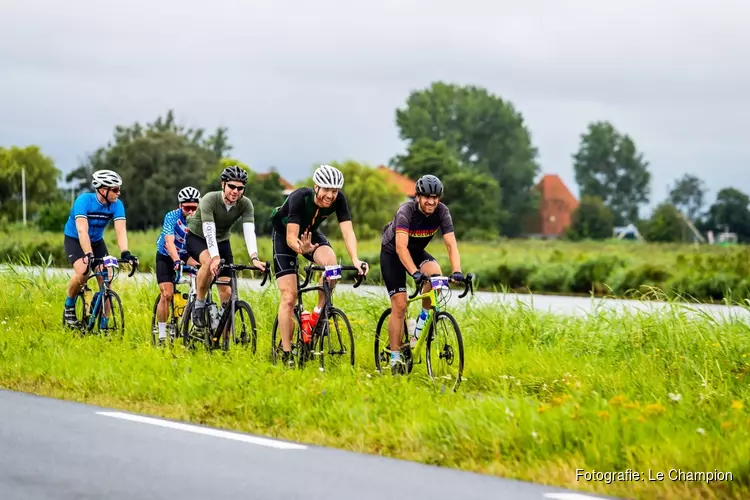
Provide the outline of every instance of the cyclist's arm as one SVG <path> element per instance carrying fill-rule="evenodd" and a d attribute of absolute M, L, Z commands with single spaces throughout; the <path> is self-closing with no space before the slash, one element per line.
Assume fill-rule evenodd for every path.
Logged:
<path fill-rule="evenodd" d="M 401 262 L 404 266 L 409 275 L 412 275 L 419 270 L 414 262 L 408 249 L 408 243 L 409 237 L 408 232 L 397 229 L 395 235 L 395 248 Z"/>
<path fill-rule="evenodd" d="M 88 232 L 88 219 L 84 216 L 80 216 L 75 219 L 76 227 L 78 235 L 79 242 L 84 254 L 93 253 L 93 252 Z"/>
<path fill-rule="evenodd" d="M 213 212 L 216 207 L 216 203 L 207 199 L 203 199 L 199 204 L 199 208 L 201 216 L 202 226 L 203 233 L 207 244 L 207 249 L 212 260 L 219 259 L 220 255 L 216 238 L 216 232 L 215 221 Z"/>
<path fill-rule="evenodd" d="M 178 252 L 174 243 L 175 239 L 175 227 L 179 219 L 179 215 L 171 212 L 168 212 L 164 219 L 162 231 L 164 236 L 165 246 L 166 249 L 173 262 L 180 260 Z"/>
<path fill-rule="evenodd" d="M 247 198 L 243 198 L 243 201 L 247 200 L 244 204 L 246 209 L 243 211 L 242 220 L 243 233 L 247 250 L 250 257 L 251 261 L 258 258 L 257 245 L 254 222 L 254 208 L 252 202 Z"/>
<path fill-rule="evenodd" d="M 351 220 L 339 222 L 339 224 L 345 244 L 346 249 L 353 263 L 358 261 L 357 244 L 357 240 L 353 229 L 353 225 Z"/>
<path fill-rule="evenodd" d="M 286 240 L 287 246 L 298 254 L 302 253 L 301 248 L 301 243 L 298 236 L 300 227 L 298 223 L 288 222 L 286 230 Z"/>
<path fill-rule="evenodd" d="M 128 242 L 126 228 L 126 222 L 124 206 L 121 200 L 118 199 L 115 204 L 114 221 L 114 226 L 117 239 L 117 243 L 121 251 L 124 252 L 128 250 Z"/>
<path fill-rule="evenodd" d="M 461 267 L 460 256 L 451 215 L 447 206 L 441 203 L 438 208 L 440 217 L 440 228 L 448 253 L 450 264 L 453 272 L 461 272 Z"/>
<path fill-rule="evenodd" d="M 289 211 L 287 219 L 286 241 L 288 246 L 298 254 L 302 253 L 301 250 L 301 243 L 299 240 L 299 235 L 301 220 L 301 213 L 304 207 L 304 193 L 301 191 L 297 191 L 290 195 L 288 201 Z"/>

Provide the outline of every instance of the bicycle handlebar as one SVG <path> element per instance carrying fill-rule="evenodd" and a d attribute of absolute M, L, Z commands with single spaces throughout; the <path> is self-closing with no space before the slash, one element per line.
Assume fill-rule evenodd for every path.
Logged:
<path fill-rule="evenodd" d="M 222 270 L 227 269 L 234 273 L 235 272 L 247 270 L 262 270 L 258 267 L 253 265 L 229 264 L 225 264 L 225 260 L 221 259 L 219 262 L 219 267 L 216 275 L 213 279 L 211 284 L 213 285 L 217 280 Z M 264 277 L 261 282 L 261 286 L 263 286 L 269 278 L 271 269 L 270 262 L 266 261 L 265 264 L 265 271 L 263 271 Z"/>
<path fill-rule="evenodd" d="M 457 298 L 464 298 L 470 290 L 473 296 L 473 279 L 474 277 L 472 273 L 468 273 L 461 282 L 465 283 L 464 284 L 464 291 Z M 434 276 L 422 275 L 422 277 L 415 285 L 415 290 L 409 297 L 409 299 L 413 299 L 420 293 L 422 285 Z M 449 284 L 456 282 L 449 279 Z"/>
<path fill-rule="evenodd" d="M 134 258 L 134 260 L 117 259 L 118 265 L 127 263 L 131 265 L 131 270 L 127 277 L 132 277 L 137 270 L 139 266 L 139 262 L 137 258 Z M 94 267 L 104 264 L 104 258 L 99 258 L 95 257 L 89 261 L 88 269 L 89 273 Z"/>
<path fill-rule="evenodd" d="M 321 266 L 313 264 L 310 264 L 304 268 L 306 274 L 305 279 L 303 283 L 299 288 L 306 288 L 310 283 L 313 272 L 325 271 L 325 266 Z M 352 288 L 356 288 L 360 286 L 365 277 L 365 274 L 358 274 L 354 284 Z M 352 265 L 340 265 L 342 271 L 352 271 L 359 272 L 358 268 Z M 365 263 L 362 263 L 361 269 L 363 270 L 367 269 Z"/>

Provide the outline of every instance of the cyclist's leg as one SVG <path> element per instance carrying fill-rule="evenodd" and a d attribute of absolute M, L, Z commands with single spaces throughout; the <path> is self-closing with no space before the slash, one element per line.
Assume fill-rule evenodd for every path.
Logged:
<path fill-rule="evenodd" d="M 102 302 L 102 307 L 99 321 L 101 329 L 107 329 L 111 310 L 111 305 L 110 301 Z M 110 254 L 103 238 L 99 241 L 92 243 L 92 248 L 95 258 L 102 258 Z M 102 276 L 97 276 L 98 287 L 101 289 L 104 279 Z M 97 269 L 102 269 L 101 264 Z M 94 294 L 94 298 L 98 295 Z"/>
<path fill-rule="evenodd" d="M 312 235 L 312 242 L 319 245 L 311 254 L 304 254 L 306 259 L 320 266 L 332 265 L 336 265 L 336 256 L 328 240 L 318 228 Z M 322 290 L 318 292 L 318 303 L 311 315 L 311 324 L 314 326 L 321 311 L 325 304 L 325 294 Z M 331 280 L 329 284 L 332 292 L 335 287 L 336 282 Z M 321 286 L 323 282 L 323 276 L 320 277 Z"/>
<path fill-rule="evenodd" d="M 191 320 L 196 327 L 201 328 L 205 327 L 204 313 L 205 309 L 205 300 L 212 277 L 211 278 L 210 265 L 211 259 L 205 239 L 192 233 L 188 233 L 186 239 L 186 248 L 190 257 L 199 262 L 201 266 L 196 275 L 196 297 L 193 309 Z"/>
<path fill-rule="evenodd" d="M 424 250 L 420 253 L 415 253 L 412 257 L 414 261 L 418 266 L 422 274 L 427 276 L 434 275 L 441 275 L 441 269 L 435 258 L 426 251 Z M 429 281 L 424 283 L 422 290 L 422 294 L 431 290 L 431 285 Z M 427 310 L 430 306 L 430 302 L 428 298 L 424 298 L 422 301 L 423 309 Z"/>
<path fill-rule="evenodd" d="M 219 279 L 217 279 L 217 287 L 222 307 L 226 305 L 231 297 L 231 272 L 227 269 L 223 269 L 219 274 Z M 234 263 L 230 240 L 225 240 L 227 241 L 218 242 L 218 246 L 220 258 L 224 260 L 226 266 Z"/>
<path fill-rule="evenodd" d="M 391 304 L 391 312 L 389 317 L 388 326 L 391 353 L 391 366 L 394 366 L 400 359 L 400 348 L 403 336 L 402 333 L 407 302 L 406 289 L 406 271 L 397 254 L 387 252 L 381 248 L 380 259 L 381 274 L 387 290 Z"/>
<path fill-rule="evenodd" d="M 280 333 L 283 353 L 282 362 L 290 361 L 291 339 L 294 328 L 293 308 L 296 300 L 297 286 L 298 261 L 296 252 L 290 249 L 286 243 L 285 234 L 274 228 L 272 232 L 272 248 L 274 274 L 280 291 L 280 298 L 278 310 L 278 329 Z"/>
<path fill-rule="evenodd" d="M 64 309 L 64 319 L 68 325 L 75 325 L 76 321 L 75 310 L 75 303 L 77 295 L 84 282 L 87 272 L 87 266 L 83 261 L 84 253 L 81 247 L 78 239 L 70 237 L 66 235 L 64 241 L 64 249 L 68 258 L 69 262 L 72 266 L 74 271 L 68 284 Z"/>
<path fill-rule="evenodd" d="M 156 275 L 157 281 L 160 291 L 160 297 L 157 309 L 158 336 L 160 340 L 166 338 L 166 324 L 169 313 L 169 305 L 172 300 L 174 291 L 174 281 L 176 277 L 171 258 L 156 251 Z"/>

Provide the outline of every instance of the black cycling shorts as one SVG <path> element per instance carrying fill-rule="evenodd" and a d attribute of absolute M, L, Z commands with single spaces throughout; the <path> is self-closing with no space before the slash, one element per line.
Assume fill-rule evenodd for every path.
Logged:
<path fill-rule="evenodd" d="M 173 261 L 170 256 L 164 255 L 157 251 L 156 254 L 156 276 L 158 284 L 165 283 L 173 283 L 176 277 L 176 273 L 173 268 Z"/>
<path fill-rule="evenodd" d="M 287 275 L 298 273 L 298 254 L 287 245 L 286 238 L 286 229 L 282 231 L 274 227 L 272 233 L 273 255 L 273 265 L 276 278 Z M 331 246 L 324 234 L 317 228 L 312 234 L 311 240 L 313 244 L 318 244 L 321 246 Z M 313 252 L 303 255 L 308 261 L 313 262 Z"/>
<path fill-rule="evenodd" d="M 81 246 L 79 239 L 65 235 L 64 242 L 64 250 L 71 265 L 86 255 Z M 91 247 L 95 258 L 102 258 L 108 255 L 108 250 L 104 239 L 95 242 L 91 242 Z"/>
<path fill-rule="evenodd" d="M 187 233 L 185 248 L 189 256 L 193 258 L 196 262 L 200 262 L 200 254 L 204 251 L 208 251 L 207 243 L 205 239 L 193 233 Z M 225 240 L 217 243 L 220 258 L 224 260 L 226 264 L 232 264 L 234 263 L 230 240 Z M 230 277 L 230 272 L 226 269 L 222 269 L 218 276 Z"/>
<path fill-rule="evenodd" d="M 389 297 L 397 293 L 406 293 L 406 278 L 407 272 L 396 253 L 391 253 L 381 248 L 380 261 L 381 274 L 388 292 Z M 426 262 L 435 261 L 437 260 L 425 250 L 419 251 L 410 251 L 411 257 L 418 269 Z"/>

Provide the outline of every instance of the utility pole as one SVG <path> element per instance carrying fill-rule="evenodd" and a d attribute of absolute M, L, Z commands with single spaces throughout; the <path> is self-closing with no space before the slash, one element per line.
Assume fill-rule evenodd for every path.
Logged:
<path fill-rule="evenodd" d="M 25 175 L 25 167 L 22 167 L 22 195 L 23 217 L 23 225 L 26 226 L 27 219 L 26 214 L 26 198 Z"/>

